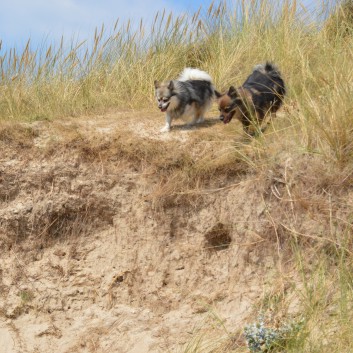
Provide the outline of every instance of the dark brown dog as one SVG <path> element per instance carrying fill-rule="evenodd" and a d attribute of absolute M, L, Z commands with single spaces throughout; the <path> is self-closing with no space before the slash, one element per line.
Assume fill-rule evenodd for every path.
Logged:
<path fill-rule="evenodd" d="M 230 87 L 227 93 L 221 94 L 215 91 L 219 107 L 220 115 L 220 119 L 226 124 L 230 122 L 234 116 L 238 118 L 241 122 L 246 133 L 254 135 L 253 127 L 256 132 L 256 126 L 261 126 L 261 124 L 268 113 L 274 113 L 279 109 L 282 104 L 284 96 L 286 92 L 285 85 L 280 73 L 274 64 L 267 63 L 265 64 L 257 65 L 242 86 L 238 88 Z"/>

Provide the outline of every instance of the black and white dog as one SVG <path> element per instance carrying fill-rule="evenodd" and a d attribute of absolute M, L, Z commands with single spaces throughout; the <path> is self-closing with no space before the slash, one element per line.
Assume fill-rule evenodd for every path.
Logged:
<path fill-rule="evenodd" d="M 211 77 L 205 72 L 198 69 L 189 68 L 185 68 L 178 79 L 160 83 L 157 81 L 154 82 L 155 88 L 155 93 L 158 104 L 158 107 L 161 111 L 166 113 L 166 124 L 161 130 L 161 132 L 165 132 L 170 131 L 172 122 L 172 120 L 183 116 L 191 116 L 192 120 L 191 124 L 200 123 L 204 121 L 204 114 L 209 108 L 214 97 L 214 90 Z"/>

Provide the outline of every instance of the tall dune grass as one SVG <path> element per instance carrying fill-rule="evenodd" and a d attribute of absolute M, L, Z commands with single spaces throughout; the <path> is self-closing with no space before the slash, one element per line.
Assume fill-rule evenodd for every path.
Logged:
<path fill-rule="evenodd" d="M 77 43 L 64 38 L 59 43 L 35 49 L 29 40 L 22 53 L 12 49 L 0 53 L 0 70 L 1 74 L 0 95 L 0 119 L 42 119 L 100 111 L 112 108 L 128 108 L 139 109 L 151 107 L 153 99 L 153 83 L 155 79 L 173 78 L 186 66 L 195 66 L 207 70 L 213 77 L 217 88 L 224 89 L 230 84 L 240 84 L 254 65 L 265 60 L 273 60 L 279 65 L 283 72 L 291 92 L 295 92 L 300 98 L 305 94 L 304 89 L 314 88 L 316 97 L 321 94 L 320 84 L 328 81 L 332 86 L 331 76 L 326 75 L 326 71 L 342 70 L 341 62 L 337 58 L 338 52 L 347 55 L 347 65 L 352 54 L 350 47 L 351 39 L 336 37 L 334 41 L 328 42 L 324 30 L 311 20 L 312 14 L 295 1 L 286 1 L 278 3 L 271 1 L 242 1 L 232 4 L 228 3 L 212 4 L 209 8 L 194 14 L 177 16 L 165 12 L 157 13 L 152 24 L 147 26 L 141 21 L 139 25 L 132 26 L 130 22 L 121 25 L 118 20 L 112 28 L 98 27 L 92 39 Z M 330 5 L 323 3 L 323 10 Z"/>

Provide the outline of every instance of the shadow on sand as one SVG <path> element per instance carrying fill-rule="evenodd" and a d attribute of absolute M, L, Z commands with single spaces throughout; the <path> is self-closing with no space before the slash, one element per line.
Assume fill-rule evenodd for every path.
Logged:
<path fill-rule="evenodd" d="M 209 119 L 205 119 L 202 123 L 197 123 L 193 125 L 191 125 L 188 123 L 183 124 L 179 125 L 172 125 L 171 130 L 172 131 L 176 131 L 187 130 L 185 131 L 192 130 L 197 130 L 209 128 L 217 124 L 219 124 L 223 122 L 218 118 L 207 118 Z"/>

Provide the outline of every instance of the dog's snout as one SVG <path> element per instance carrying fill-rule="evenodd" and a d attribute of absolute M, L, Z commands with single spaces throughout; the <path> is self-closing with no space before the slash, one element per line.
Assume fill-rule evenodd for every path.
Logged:
<path fill-rule="evenodd" d="M 218 118 L 222 121 L 224 120 L 224 116 L 222 115 Z"/>

